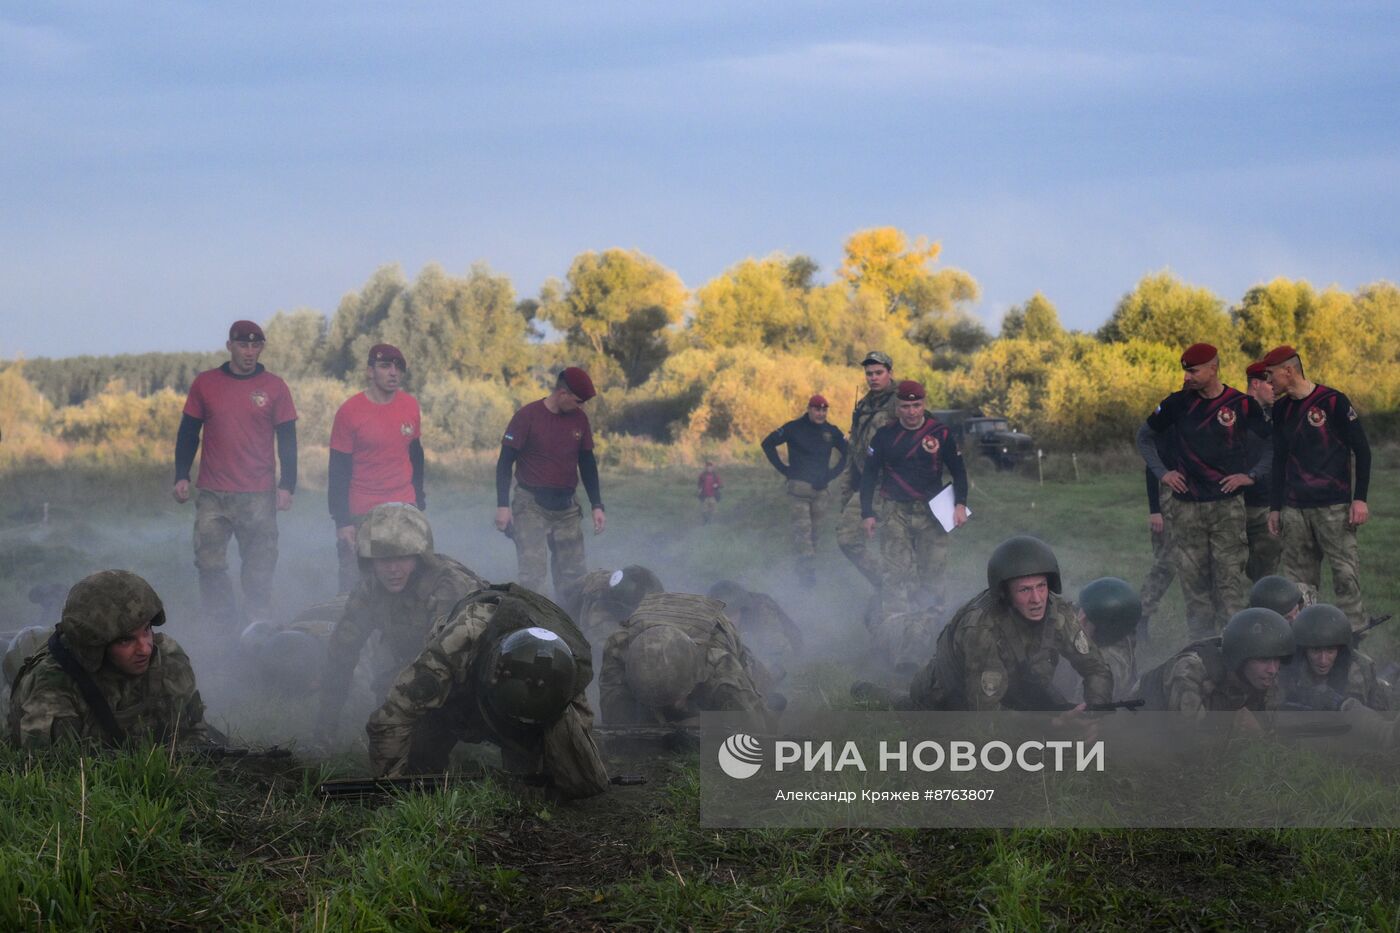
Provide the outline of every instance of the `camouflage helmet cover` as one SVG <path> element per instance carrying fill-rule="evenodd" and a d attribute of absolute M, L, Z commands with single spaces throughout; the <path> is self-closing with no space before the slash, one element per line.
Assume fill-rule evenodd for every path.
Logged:
<path fill-rule="evenodd" d="M 19 631 L 9 643 L 3 658 L 3 678 L 6 686 L 12 686 L 25 660 L 44 647 L 53 630 L 42 626 L 29 626 Z"/>
<path fill-rule="evenodd" d="M 1304 601 L 1303 593 L 1299 586 L 1287 578 L 1276 575 L 1269 575 L 1260 578 L 1252 587 L 1249 594 L 1249 607 L 1266 608 L 1285 616 L 1299 607 Z"/>
<path fill-rule="evenodd" d="M 1141 600 L 1136 590 L 1124 580 L 1114 577 L 1103 577 L 1086 584 L 1080 591 L 1078 603 L 1085 615 L 1095 628 L 1096 640 L 1103 644 L 1111 644 L 1134 629 L 1140 620 L 1142 612 Z"/>
<path fill-rule="evenodd" d="M 426 517 L 413 505 L 405 503 L 388 503 L 375 506 L 358 530 L 356 538 L 357 553 L 360 558 L 390 558 L 429 555 L 434 549 L 432 529 Z"/>
<path fill-rule="evenodd" d="M 650 625 L 631 638 L 624 655 L 624 681 L 640 705 L 656 709 L 671 707 L 688 697 L 702 677 L 702 651 L 684 631 L 669 625 Z"/>
<path fill-rule="evenodd" d="M 81 580 L 69 591 L 57 629 L 63 643 L 86 671 L 95 672 L 103 665 L 107 646 L 117 639 L 146 624 L 160 626 L 166 621 L 162 602 L 148 582 L 132 572 L 119 570 L 108 570 L 93 574 Z"/>
<path fill-rule="evenodd" d="M 546 628 L 531 626 L 509 632 L 492 645 L 481 669 L 480 696 L 491 712 L 512 721 L 529 725 L 544 725 L 555 721 L 563 712 L 573 696 L 576 671 L 574 654 L 562 637 Z"/>
<path fill-rule="evenodd" d="M 1051 592 L 1058 594 L 1062 591 L 1060 570 L 1056 556 L 1048 544 L 1033 536 L 1019 535 L 1005 540 L 994 549 L 987 566 L 988 589 L 998 593 L 1007 581 L 1026 576 L 1046 575 Z"/>
<path fill-rule="evenodd" d="M 1335 647 L 1350 648 L 1353 636 L 1349 620 L 1345 613 L 1337 607 L 1329 604 L 1317 604 L 1303 609 L 1291 624 L 1296 644 L 1300 648 L 1312 647 L 1316 648 Z"/>
<path fill-rule="evenodd" d="M 629 565 L 611 574 L 606 598 L 626 614 L 632 613 L 646 596 L 664 591 L 664 587 L 655 573 L 642 565 Z"/>
<path fill-rule="evenodd" d="M 1295 642 L 1292 629 L 1280 613 L 1268 608 L 1254 607 L 1245 609 L 1235 614 L 1226 625 L 1221 635 L 1221 655 L 1228 670 L 1235 671 L 1245 660 L 1260 658 L 1279 658 L 1287 661 L 1292 659 L 1295 651 Z"/>

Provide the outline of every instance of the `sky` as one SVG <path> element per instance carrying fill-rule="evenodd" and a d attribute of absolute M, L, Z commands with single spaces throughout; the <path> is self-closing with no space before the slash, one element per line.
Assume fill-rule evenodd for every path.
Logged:
<path fill-rule="evenodd" d="M 482 260 L 528 298 L 583 251 L 635 247 L 671 268 L 693 289 L 749 256 L 809 254 L 830 281 L 851 232 L 885 224 L 942 242 L 941 263 L 971 272 L 983 289 L 974 311 L 993 329 L 1007 308 L 1043 291 L 1069 328 L 1095 329 L 1142 276 L 1166 268 L 1234 303 L 1253 285 L 1282 275 L 1349 289 L 1400 275 L 1400 24 L 1394 3 L 754 3 L 216 3 L 208 2 L 0 4 L 0 358 L 219 348 L 232 320 L 309 306 L 329 315 L 381 265 L 399 262 L 411 278 L 429 261 L 457 274 Z"/>

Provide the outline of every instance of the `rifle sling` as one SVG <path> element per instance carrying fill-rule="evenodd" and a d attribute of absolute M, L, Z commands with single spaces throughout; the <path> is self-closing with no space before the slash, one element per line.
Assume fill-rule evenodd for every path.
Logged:
<path fill-rule="evenodd" d="M 118 723 L 110 706 L 92 678 L 62 642 L 56 631 L 50 638 L 47 646 L 51 655 L 65 673 L 75 682 L 86 704 L 93 713 L 111 745 L 120 745 L 126 741 L 126 734 Z"/>

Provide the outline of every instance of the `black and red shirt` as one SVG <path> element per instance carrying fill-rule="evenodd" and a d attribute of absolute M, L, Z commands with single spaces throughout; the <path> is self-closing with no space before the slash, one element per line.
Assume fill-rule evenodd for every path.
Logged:
<path fill-rule="evenodd" d="M 1273 465 L 1274 479 L 1270 506 L 1278 511 L 1285 504 L 1298 508 L 1317 507 L 1367 499 L 1371 458 L 1368 440 L 1355 410 L 1344 393 L 1319 384 L 1305 398 L 1295 399 L 1286 395 L 1276 400 L 1273 409 L 1274 438 Z M 1352 490 L 1351 458 L 1355 456 L 1355 491 Z"/>
<path fill-rule="evenodd" d="M 873 434 L 861 480 L 861 505 L 863 517 L 874 517 L 873 502 L 877 481 L 883 497 L 897 501 L 928 501 L 944 488 L 942 476 L 945 465 L 953 480 L 955 504 L 966 504 L 968 489 L 965 467 L 950 429 L 926 413 L 923 422 L 917 429 L 906 429 L 897 421 L 882 427 Z"/>
<path fill-rule="evenodd" d="M 1250 397 L 1228 386 L 1223 386 L 1220 395 L 1207 399 L 1194 390 L 1182 390 L 1169 395 L 1147 419 L 1147 425 L 1155 433 L 1162 434 L 1174 428 L 1174 466 L 1183 476 L 1187 485 L 1187 494 L 1173 493 L 1174 498 L 1196 502 L 1226 499 L 1239 493 L 1227 494 L 1221 490 L 1220 483 L 1227 476 L 1240 473 L 1249 474 L 1257 464 L 1249 462 L 1246 435 L 1251 431 L 1264 438 L 1269 434 L 1259 404 Z M 1269 469 L 1266 455 L 1263 471 Z"/>

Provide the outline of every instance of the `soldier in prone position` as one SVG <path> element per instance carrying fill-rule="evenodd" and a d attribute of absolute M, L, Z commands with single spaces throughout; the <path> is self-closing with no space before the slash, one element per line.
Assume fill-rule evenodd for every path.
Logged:
<path fill-rule="evenodd" d="M 24 663 L 13 684 L 9 716 L 10 741 L 21 748 L 41 748 L 72 739 L 112 746 L 143 739 L 164 743 L 207 744 L 223 740 L 204 722 L 204 708 L 187 655 L 171 637 L 152 631 L 167 621 L 161 599 L 144 579 L 127 571 L 108 570 L 80 580 L 69 592 L 60 622 L 47 644 Z"/>
<path fill-rule="evenodd" d="M 571 613 L 590 643 L 599 644 L 621 625 L 635 610 L 645 596 L 664 591 L 664 587 L 656 574 L 642 565 L 630 565 L 618 570 L 601 570 L 590 572 L 583 578 L 579 598 Z"/>
<path fill-rule="evenodd" d="M 1288 622 L 1278 613 L 1268 608 L 1254 607 L 1235 613 L 1221 635 L 1192 643 L 1167 661 L 1143 675 L 1139 686 L 1147 709 L 1177 711 L 1203 716 L 1206 712 L 1248 710 L 1259 712 L 1277 710 L 1283 703 L 1283 693 L 1279 681 L 1279 670 L 1294 659 L 1295 640 Z"/>
<path fill-rule="evenodd" d="M 1379 711 L 1387 710 L 1390 705 L 1385 690 L 1377 680 L 1374 663 L 1368 656 L 1354 648 L 1351 624 L 1346 614 L 1335 605 L 1319 604 L 1304 609 L 1291 623 L 1297 650 L 1293 663 L 1284 668 L 1281 679 L 1286 701 L 1290 707 L 1317 710 L 1345 710 L 1360 706 Z"/>

